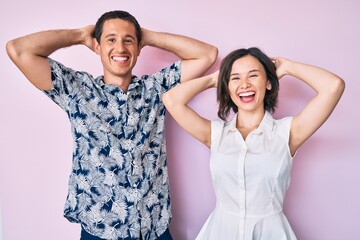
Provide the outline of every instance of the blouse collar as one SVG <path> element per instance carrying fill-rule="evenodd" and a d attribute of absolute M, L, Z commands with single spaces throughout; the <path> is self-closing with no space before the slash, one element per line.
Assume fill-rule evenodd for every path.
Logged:
<path fill-rule="evenodd" d="M 274 120 L 271 114 L 267 111 L 265 111 L 264 117 L 260 123 L 259 127 L 253 130 L 254 133 L 257 134 L 266 133 L 264 134 L 269 134 L 272 132 L 274 124 Z M 228 134 L 228 132 L 234 131 L 238 131 L 236 127 L 236 123 L 238 114 L 237 112 L 233 117 L 231 121 L 226 124 L 225 129 L 224 129 L 226 134 Z"/>

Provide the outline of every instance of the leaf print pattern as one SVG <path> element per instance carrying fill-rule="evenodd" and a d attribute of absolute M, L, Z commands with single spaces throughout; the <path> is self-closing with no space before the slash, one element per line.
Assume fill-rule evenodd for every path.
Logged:
<path fill-rule="evenodd" d="M 70 221 L 79 223 L 91 234 L 106 239 L 138 239 L 141 233 L 144 239 L 155 239 L 167 229 L 171 216 L 171 211 L 164 136 L 164 125 L 165 109 L 160 95 L 180 82 L 180 61 L 154 74 L 140 77 L 133 76 L 132 81 L 126 93 L 114 85 L 103 83 L 103 75 L 95 78 L 88 73 L 73 70 L 56 61 L 49 58 L 52 72 L 51 76 L 53 84 L 52 90 L 43 92 L 48 96 L 67 113 L 70 121 L 74 144 L 72 166 L 72 171 L 69 179 L 68 194 L 65 205 L 64 215 Z"/>

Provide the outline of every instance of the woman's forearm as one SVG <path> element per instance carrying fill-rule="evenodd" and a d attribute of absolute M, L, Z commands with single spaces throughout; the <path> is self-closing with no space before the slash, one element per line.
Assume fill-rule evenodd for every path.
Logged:
<path fill-rule="evenodd" d="M 198 94 L 208 89 L 216 86 L 217 76 L 217 72 L 214 73 L 209 75 L 208 75 L 192 80 L 179 84 L 175 87 L 171 89 L 163 95 L 163 100 L 166 106 L 169 107 L 177 105 L 185 105 L 193 98 Z"/>

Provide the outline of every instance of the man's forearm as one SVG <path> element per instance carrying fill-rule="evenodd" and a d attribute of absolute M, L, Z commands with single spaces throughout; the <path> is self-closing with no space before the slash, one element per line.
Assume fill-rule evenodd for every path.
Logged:
<path fill-rule="evenodd" d="M 151 46 L 163 49 L 172 52 L 182 59 L 196 59 L 202 56 L 206 56 L 214 50 L 213 46 L 198 40 L 188 37 L 180 35 L 172 34 L 173 33 L 156 32 L 148 30 L 143 29 L 144 37 L 143 41 L 143 45 Z"/>
<path fill-rule="evenodd" d="M 50 67 L 47 58 L 50 54 L 59 49 L 62 48 L 78 44 L 84 44 L 91 47 L 92 39 L 91 32 L 93 27 L 89 26 L 81 29 L 63 30 L 51 30 L 39 32 L 31 34 L 11 40 L 7 43 L 6 48 L 8 54 L 11 59 L 32 84 L 38 88 L 44 90 L 49 90 L 52 86 L 50 79 Z"/>
<path fill-rule="evenodd" d="M 79 29 L 73 29 L 69 30 L 51 30 L 39 32 L 31 34 L 21 37 L 15 39 L 9 42 L 7 48 L 8 50 L 13 51 L 9 55 L 14 57 L 23 53 L 27 53 L 43 57 L 48 57 L 52 53 L 58 49 L 82 43 L 83 39 L 83 32 Z"/>
<path fill-rule="evenodd" d="M 182 59 L 182 63 L 181 67 L 182 71 L 181 76 L 181 82 L 187 81 L 198 77 L 202 75 L 205 71 L 209 69 L 216 60 L 218 52 L 217 48 L 211 45 L 206 43 L 189 37 L 168 33 L 154 32 L 146 29 L 142 29 L 143 35 L 143 39 L 142 46 L 151 46 L 163 49 L 172 52 Z"/>

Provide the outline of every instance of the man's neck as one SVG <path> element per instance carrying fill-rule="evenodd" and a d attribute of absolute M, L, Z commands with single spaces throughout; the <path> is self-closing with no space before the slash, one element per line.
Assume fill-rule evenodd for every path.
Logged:
<path fill-rule="evenodd" d="M 104 83 L 107 84 L 111 84 L 115 85 L 120 88 L 122 89 L 122 91 L 126 93 L 130 84 L 132 80 L 131 76 L 129 77 L 123 78 L 125 77 L 111 77 L 111 78 L 104 76 Z"/>

